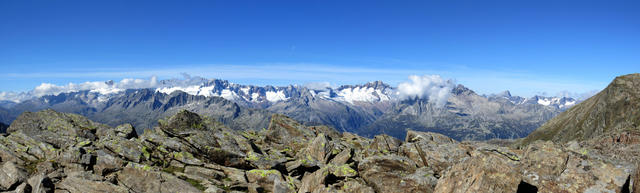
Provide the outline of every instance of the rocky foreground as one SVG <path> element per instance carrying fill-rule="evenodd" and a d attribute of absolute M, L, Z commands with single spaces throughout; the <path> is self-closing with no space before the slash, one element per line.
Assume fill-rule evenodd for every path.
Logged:
<path fill-rule="evenodd" d="M 348 133 L 340 133 L 326 126 L 304 126 L 285 116 L 274 115 L 268 128 L 258 131 L 237 131 L 188 111 L 182 111 L 171 117 L 160 121 L 157 127 L 138 136 L 131 125 L 125 124 L 114 128 L 93 122 L 79 115 L 46 111 L 24 113 L 12 123 L 4 136 L 0 136 L 0 190 L 10 192 L 269 192 L 526 192 L 640 192 L 639 176 L 636 160 L 640 142 L 640 134 L 630 133 L 609 136 L 590 141 L 556 144 L 552 142 L 536 141 L 522 148 L 505 147 L 483 142 L 459 142 L 440 134 L 409 131 L 404 141 L 381 134 L 371 139 Z"/>

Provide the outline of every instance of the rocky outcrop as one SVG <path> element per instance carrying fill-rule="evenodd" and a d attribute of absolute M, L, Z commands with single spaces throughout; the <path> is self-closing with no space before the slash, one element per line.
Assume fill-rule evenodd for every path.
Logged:
<path fill-rule="evenodd" d="M 503 147 L 497 148 L 480 147 L 471 152 L 471 158 L 453 166 L 438 182 L 435 192 L 524 192 L 528 191 L 547 192 L 624 192 L 630 189 L 629 180 L 637 170 L 636 166 L 628 165 L 620 165 L 605 161 L 597 157 L 589 155 L 588 149 L 582 149 L 578 152 L 572 151 L 572 147 L 558 145 L 551 142 L 539 142 L 529 145 L 524 152 L 517 149 L 512 149 Z"/>
<path fill-rule="evenodd" d="M 517 192 L 518 185 L 521 180 L 522 176 L 518 170 L 515 161 L 491 152 L 481 152 L 475 152 L 476 155 L 460 163 L 453 166 L 438 182 L 434 192 L 452 193 L 465 192 L 481 192 L 510 193 Z"/>
<path fill-rule="evenodd" d="M 16 192 L 267 192 L 516 192 L 536 190 L 540 192 L 621 192 L 637 187 L 638 175 L 636 166 L 633 162 L 610 158 L 606 151 L 617 149 L 618 153 L 637 153 L 636 134 L 624 133 L 599 140 L 561 144 L 537 142 L 521 149 L 499 146 L 482 142 L 459 142 L 440 134 L 426 132 L 408 131 L 405 141 L 386 135 L 378 135 L 371 138 L 365 138 L 348 132 L 340 133 L 327 126 L 305 126 L 285 116 L 274 114 L 268 128 L 261 130 L 235 131 L 207 117 L 184 110 L 159 121 L 158 126 L 138 136 L 131 125 L 125 124 L 113 128 L 93 122 L 81 116 L 46 110 L 22 115 L 10 127 L 10 133 L 0 137 L 0 190 Z"/>
<path fill-rule="evenodd" d="M 429 184 L 428 182 L 432 182 L 436 180 L 420 180 L 423 179 L 428 179 L 430 173 L 428 172 L 422 176 L 414 176 L 417 172 L 418 168 L 416 163 L 404 157 L 387 155 L 385 156 L 373 156 L 364 160 L 359 164 L 358 169 L 364 180 L 374 188 L 378 192 L 432 192 L 435 184 Z"/>

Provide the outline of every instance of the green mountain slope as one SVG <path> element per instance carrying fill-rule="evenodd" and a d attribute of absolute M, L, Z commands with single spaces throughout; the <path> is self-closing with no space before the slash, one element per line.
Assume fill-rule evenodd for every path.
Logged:
<path fill-rule="evenodd" d="M 580 141 L 590 139 L 605 134 L 633 130 L 640 131 L 640 74 L 636 73 L 627 75 L 616 77 L 605 89 L 594 96 L 564 112 L 549 121 L 533 132 L 522 141 L 522 144 L 528 144 L 537 140 L 550 140 L 556 142 L 566 142 L 574 140 Z"/>

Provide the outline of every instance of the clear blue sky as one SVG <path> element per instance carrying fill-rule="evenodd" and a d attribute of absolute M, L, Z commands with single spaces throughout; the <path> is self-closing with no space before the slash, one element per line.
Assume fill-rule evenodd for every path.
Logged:
<path fill-rule="evenodd" d="M 528 96 L 541 92 L 554 93 L 559 91 L 584 92 L 602 88 L 616 76 L 640 71 L 640 1 L 354 1 L 65 1 L 48 1 L 4 0 L 0 5 L 0 91 L 26 91 L 44 82 L 60 84 L 128 78 L 147 78 L 153 75 L 163 78 L 179 77 L 182 72 L 206 77 L 227 79 L 237 83 L 282 85 L 326 81 L 336 85 L 382 80 L 394 85 L 407 79 L 407 75 L 438 74 L 456 81 L 482 93 L 490 93 L 509 89 L 513 93 Z"/>

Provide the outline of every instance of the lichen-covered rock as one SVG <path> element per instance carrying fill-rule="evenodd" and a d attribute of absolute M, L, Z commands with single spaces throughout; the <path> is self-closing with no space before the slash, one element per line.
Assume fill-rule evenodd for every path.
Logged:
<path fill-rule="evenodd" d="M 21 132 L 15 132 L 5 138 L 0 139 L 0 144 L 2 144 L 2 148 L 7 148 L 7 150 L 13 150 L 13 152 L 7 153 L 11 156 L 15 156 L 22 160 L 14 162 L 18 163 L 24 161 L 34 161 L 44 159 L 52 159 L 56 157 L 59 153 L 59 149 L 50 144 L 41 141 L 36 138 L 27 135 Z M 16 159 L 9 158 L 8 159 L 14 160 Z"/>
<path fill-rule="evenodd" d="M 556 191 L 560 190 L 570 192 L 616 192 L 622 189 L 630 175 L 630 174 L 623 169 L 607 163 L 597 160 L 582 159 L 581 157 L 572 155 L 570 156 L 565 169 L 554 181 L 546 181 L 540 184 L 538 188 L 541 192 Z"/>
<path fill-rule="evenodd" d="M 70 147 L 64 151 L 62 151 L 58 157 L 57 156 L 56 162 L 60 163 L 64 166 L 72 165 L 73 164 L 77 164 L 85 166 L 90 166 L 88 165 L 92 164 L 92 159 L 93 155 L 88 152 L 83 148 L 74 147 Z"/>
<path fill-rule="evenodd" d="M 126 139 L 137 138 L 138 136 L 135 129 L 131 124 L 124 124 L 118 126 L 113 129 L 118 137 L 121 137 Z"/>
<path fill-rule="evenodd" d="M 316 136 L 317 135 L 321 133 L 326 136 L 330 139 L 338 139 L 342 137 L 342 134 L 333 128 L 326 126 L 323 125 L 319 126 L 311 126 L 307 128 L 315 132 Z"/>
<path fill-rule="evenodd" d="M 32 176 L 32 177 L 28 179 L 28 183 L 31 189 L 31 193 L 49 193 L 53 192 L 55 188 L 53 183 L 49 177 L 43 174 L 39 174 L 39 175 Z"/>
<path fill-rule="evenodd" d="M 304 151 L 301 151 L 299 157 L 307 158 L 311 161 L 317 161 L 323 164 L 327 162 L 332 149 L 333 149 L 333 144 L 329 142 L 329 141 L 326 136 L 322 133 L 321 133 L 312 140 Z"/>
<path fill-rule="evenodd" d="M 330 160 L 330 164 L 340 165 L 345 164 L 352 158 L 352 151 L 354 151 L 350 148 L 346 148 L 339 153 L 332 159 Z"/>
<path fill-rule="evenodd" d="M 112 152 L 127 160 L 135 162 L 140 162 L 144 159 L 142 149 L 143 151 L 143 145 L 136 140 L 127 140 L 124 138 L 117 138 L 115 139 L 110 139 L 98 142 L 101 144 L 97 147 L 103 147 Z"/>
<path fill-rule="evenodd" d="M 7 130 L 7 133 L 20 132 L 32 138 L 52 145 L 56 148 L 64 149 L 67 147 L 72 146 L 79 142 L 87 140 L 94 141 L 98 137 L 94 134 L 98 128 L 107 129 L 109 126 L 95 123 L 86 118 L 76 114 L 62 113 L 56 112 L 52 110 L 43 110 L 45 111 L 34 112 L 25 112 L 16 119 Z"/>
<path fill-rule="evenodd" d="M 273 184 L 272 192 L 277 193 L 287 193 L 291 192 L 291 193 L 295 192 L 295 186 L 294 186 L 283 180 L 277 179 L 276 179 Z"/>
<path fill-rule="evenodd" d="M 5 190 L 9 190 L 12 188 L 14 188 L 21 183 L 26 181 L 27 177 L 27 171 L 21 166 L 14 164 L 16 163 L 10 162 L 5 162 L 0 169 L 0 189 Z"/>
<path fill-rule="evenodd" d="M 442 144 L 453 144 L 458 143 L 458 142 L 451 138 L 443 135 L 441 134 L 430 132 L 424 132 L 409 130 L 406 135 L 405 142 L 409 142 L 412 143 L 416 142 L 421 141 L 429 143 Z"/>
<path fill-rule="evenodd" d="M 271 118 L 269 126 L 263 134 L 265 135 L 261 141 L 257 141 L 259 145 L 263 145 L 263 149 L 266 147 L 279 150 L 286 151 L 291 154 L 294 155 L 303 149 L 307 147 L 309 141 L 316 137 L 316 135 L 314 131 L 301 124 L 290 118 L 283 115 L 274 114 Z"/>
<path fill-rule="evenodd" d="M 245 154 L 248 150 L 249 145 L 240 145 L 236 139 L 241 137 L 219 123 L 203 118 L 196 114 L 188 111 L 181 111 L 165 122 L 161 121 L 159 128 L 165 135 L 153 134 L 147 134 L 145 140 L 152 142 L 154 147 L 150 147 L 151 150 L 162 148 L 165 150 L 169 148 L 174 150 L 174 159 L 187 162 L 194 161 L 191 157 L 207 162 L 230 166 L 247 168 L 248 164 L 244 158 Z M 166 144 L 166 146 L 157 146 L 160 144 Z M 170 140 L 167 142 L 161 142 L 166 139 Z"/>
<path fill-rule="evenodd" d="M 518 186 L 521 181 L 521 174 L 518 169 L 517 162 L 499 154 L 488 152 L 477 152 L 474 156 L 454 166 L 440 178 L 434 192 L 449 193 L 476 192 L 509 193 L 517 192 Z"/>
<path fill-rule="evenodd" d="M 4 144 L 11 140 L 9 140 L 3 136 L 0 136 L 0 160 L 5 161 L 9 161 L 17 163 L 23 163 L 24 161 L 20 158 L 18 153 L 14 152 L 16 149 L 8 147 L 5 145 Z"/>
<path fill-rule="evenodd" d="M 126 165 L 126 161 L 122 159 L 111 154 L 104 150 L 97 150 L 96 153 L 97 157 L 96 158 L 96 163 L 93 167 L 94 172 L 99 175 L 104 175 L 112 173 L 118 171 L 122 169 L 122 167 Z"/>
<path fill-rule="evenodd" d="M 324 184 L 329 172 L 328 168 L 323 168 L 311 173 L 306 173 L 303 177 L 301 183 L 301 185 L 298 191 L 300 193 L 313 192 L 317 190 L 321 189 L 325 187 Z"/>
<path fill-rule="evenodd" d="M 579 152 L 573 152 L 551 142 L 535 142 L 529 146 L 525 154 L 522 167 L 524 179 L 526 182 L 535 186 L 542 192 L 555 192 L 559 191 L 576 192 L 616 192 L 621 190 L 631 175 L 631 171 L 619 166 L 589 157 L 589 149 L 585 147 L 580 148 Z"/>
<path fill-rule="evenodd" d="M 376 150 L 381 153 L 386 154 L 392 153 L 394 154 L 398 152 L 401 145 L 402 145 L 402 141 L 396 138 L 386 135 L 382 134 L 384 135 L 376 135 L 373 140 L 373 141 L 370 146 L 370 149 Z"/>
<path fill-rule="evenodd" d="M 127 139 L 137 138 L 138 136 L 135 130 L 131 124 L 123 124 L 113 128 L 106 128 L 102 127 L 97 129 L 96 132 L 96 136 L 101 139 L 106 138 L 112 139 L 116 138 L 120 138 Z"/>
<path fill-rule="evenodd" d="M 468 148 L 454 140 L 443 135 L 429 132 L 423 132 L 409 131 L 406 140 L 407 143 L 403 144 L 400 148 L 400 153 L 417 163 L 419 167 L 431 167 L 438 175 L 442 173 L 454 164 L 459 162 L 468 156 L 469 148 Z"/>
<path fill-rule="evenodd" d="M 183 136 L 188 135 L 192 132 L 198 131 L 198 130 L 202 131 L 207 130 L 207 125 L 204 123 L 202 118 L 197 114 L 186 110 L 182 110 L 173 116 L 168 119 L 164 125 L 161 120 L 159 128 L 166 133 L 172 136 Z"/>
<path fill-rule="evenodd" d="M 565 152 L 561 147 L 550 142 L 540 142 L 532 144 L 528 147 L 522 159 L 522 163 L 524 176 L 526 182 L 537 186 L 542 183 L 546 183 L 550 181 L 554 181 L 560 174 L 566 170 L 569 158 L 569 153 Z"/>
<path fill-rule="evenodd" d="M 551 142 L 536 142 L 520 150 L 491 143 L 472 141 L 459 142 L 437 133 L 409 131 L 404 142 L 386 135 L 379 135 L 371 139 L 346 132 L 341 134 L 327 126 L 306 126 L 284 116 L 274 114 L 269 128 L 257 131 L 235 131 L 205 117 L 186 111 L 160 121 L 159 126 L 137 137 L 130 125 L 121 125 L 115 128 L 93 123 L 76 115 L 45 111 L 27 114 L 13 128 L 12 133 L 0 136 L 0 191 L 23 192 L 152 192 L 374 192 L 522 192 L 527 191 L 550 192 L 630 192 L 638 187 L 639 170 L 635 162 L 640 152 L 635 133 L 609 134 L 601 138 L 566 144 L 555 144 Z M 57 133 L 47 133 L 59 139 L 32 133 L 36 131 L 48 132 L 49 127 Z"/>
<path fill-rule="evenodd" d="M 55 185 L 57 190 L 63 190 L 67 191 L 71 193 L 100 193 L 104 192 L 123 193 L 127 193 L 129 192 L 127 188 L 122 186 L 118 186 L 107 182 L 89 180 L 77 177 L 67 177 L 59 183 Z"/>
<path fill-rule="evenodd" d="M 249 183 L 254 183 L 259 185 L 265 191 L 269 192 L 273 192 L 274 184 L 274 182 L 278 181 L 282 181 L 282 174 L 277 170 L 268 170 L 254 169 L 246 172 L 246 176 Z"/>
<path fill-rule="evenodd" d="M 154 169 L 148 166 L 143 166 L 139 167 L 126 167 L 121 171 L 117 175 L 118 184 L 122 184 L 135 192 L 181 192 L 185 193 L 194 192 L 202 192 L 203 190 L 198 189 L 188 182 L 180 179 L 175 176 L 162 172 L 154 171 Z"/>
<path fill-rule="evenodd" d="M 243 170 L 235 168 L 222 166 L 214 164 L 205 164 L 204 167 L 206 168 L 213 169 L 218 171 L 222 171 L 226 177 L 225 178 L 224 183 L 229 186 L 234 185 L 247 183 L 246 175 L 244 174 L 247 173 Z"/>
<path fill-rule="evenodd" d="M 203 167 L 193 166 L 186 166 L 184 169 L 184 173 L 193 175 L 208 179 L 221 179 L 225 177 L 226 176 L 224 172 L 222 171 L 212 169 Z"/>
<path fill-rule="evenodd" d="M 374 189 L 366 185 L 364 181 L 355 179 L 349 179 L 340 186 L 339 185 L 341 191 L 343 191 L 347 193 L 373 193 L 375 192 Z"/>
<path fill-rule="evenodd" d="M 253 167 L 260 169 L 265 169 L 274 168 L 280 165 L 284 165 L 282 164 L 288 161 L 287 160 L 286 155 L 278 151 L 266 151 L 268 152 L 263 151 L 262 154 L 251 151 L 246 154 L 245 161 L 249 162 Z"/>
<path fill-rule="evenodd" d="M 311 130 L 310 130 L 305 126 L 286 116 L 277 114 L 275 114 L 271 117 L 271 121 L 268 130 L 272 132 L 267 133 L 267 140 L 282 144 L 291 139 L 296 138 L 300 138 L 309 140 L 315 137 L 315 133 Z"/>
<path fill-rule="evenodd" d="M 422 184 L 424 180 L 416 180 L 412 177 L 409 177 L 417 171 L 416 163 L 409 159 L 399 156 L 386 155 L 384 156 L 374 156 L 366 158 L 359 164 L 358 169 L 360 176 L 371 186 L 378 192 L 432 192 L 433 188 L 428 184 Z"/>

